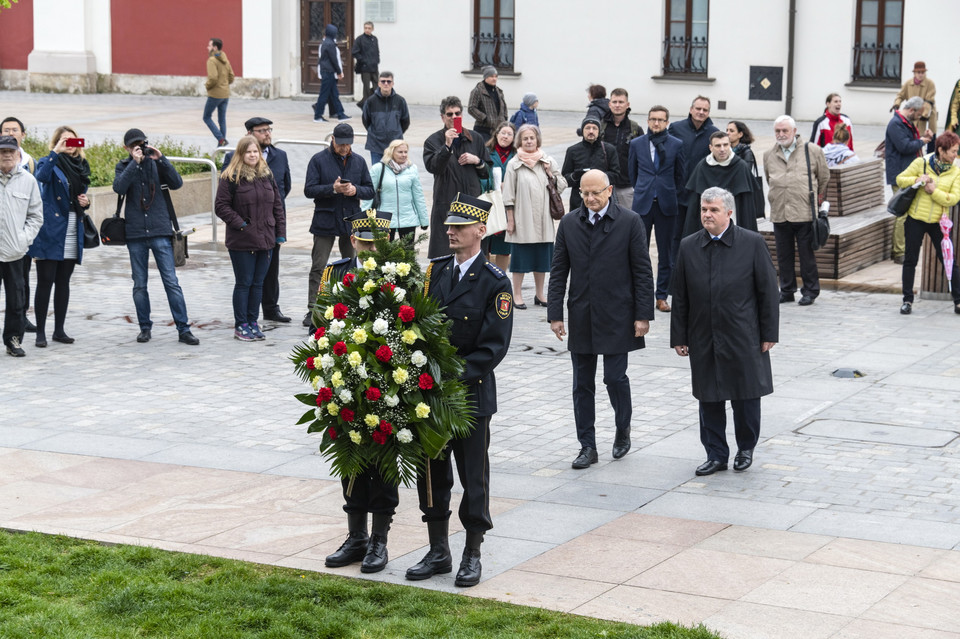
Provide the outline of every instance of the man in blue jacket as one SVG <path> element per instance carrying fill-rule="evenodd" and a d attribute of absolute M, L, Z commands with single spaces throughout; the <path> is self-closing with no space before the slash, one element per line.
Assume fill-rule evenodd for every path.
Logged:
<path fill-rule="evenodd" d="M 287 155 L 284 151 L 272 145 L 272 120 L 259 116 L 248 119 L 245 123 L 247 134 L 256 138 L 261 148 L 261 152 L 273 174 L 276 183 L 284 198 L 288 196 L 293 187 Z M 283 314 L 279 306 L 279 261 L 280 243 L 273 248 L 270 264 L 263 285 L 262 310 L 265 319 L 285 323 L 291 322 L 291 318 Z M 232 158 L 233 152 L 225 154 L 223 166 L 227 166 Z"/>
<path fill-rule="evenodd" d="M 899 190 L 896 180 L 897 175 L 904 171 L 914 159 L 920 156 L 924 147 L 933 137 L 933 132 L 928 128 L 922 136 L 912 121 L 918 118 L 923 109 L 924 101 L 920 96 L 915 96 L 902 103 L 899 110 L 895 111 L 893 116 L 887 126 L 885 136 L 885 169 L 886 183 L 890 185 L 895 193 Z M 894 229 L 891 256 L 896 263 L 902 264 L 905 251 L 904 223 L 907 216 L 901 216 L 896 219 Z"/>
<path fill-rule="evenodd" d="M 679 213 L 671 253 L 672 257 L 677 254 L 691 195 L 685 188 L 686 180 L 692 173 L 697 164 L 710 154 L 709 143 L 711 134 L 719 130 L 713 123 L 709 116 L 711 108 L 711 100 L 707 97 L 700 95 L 693 99 L 687 118 L 673 123 L 669 126 L 669 134 L 679 139 L 683 144 L 685 160 L 684 173 L 684 180 L 678 183 L 679 190 L 678 195 Z"/>
<path fill-rule="evenodd" d="M 174 234 L 171 215 L 161 188 L 179 189 L 184 182 L 168 159 L 156 148 L 148 145 L 146 136 L 141 130 L 133 128 L 124 134 L 124 145 L 130 155 L 116 165 L 113 190 L 126 199 L 125 216 L 126 245 L 129 252 L 134 283 L 133 294 L 140 330 L 137 340 L 141 344 L 151 340 L 150 302 L 147 285 L 149 254 L 152 250 L 179 335 L 179 342 L 196 346 L 200 341 L 191 333 L 184 297 L 176 275 L 172 239 Z"/>
<path fill-rule="evenodd" d="M 364 148 L 369 151 L 371 156 L 371 165 L 381 161 L 385 150 L 393 140 L 402 139 L 410 123 L 410 116 L 407 104 L 404 98 L 398 95 L 394 89 L 394 77 L 392 72 L 384 71 L 379 74 L 378 88 L 366 101 L 362 108 L 362 122 L 367 131 L 367 140 Z"/>
<path fill-rule="evenodd" d="M 350 119 L 345 113 L 339 97 L 338 80 L 343 78 L 342 61 L 339 49 L 336 42 L 338 31 L 336 25 L 330 24 L 325 27 L 325 36 L 319 49 L 318 74 L 321 81 L 321 86 L 317 101 L 314 105 L 314 122 L 326 122 L 322 112 L 329 102 L 331 118 L 335 116 L 340 120 Z"/>
<path fill-rule="evenodd" d="M 628 166 L 630 183 L 634 185 L 632 210 L 639 214 L 644 224 L 648 250 L 652 228 L 656 234 L 658 257 L 656 293 L 656 308 L 662 312 L 671 312 L 667 301 L 673 261 L 673 239 L 677 233 L 678 215 L 681 209 L 678 200 L 678 191 L 685 182 L 685 156 L 682 142 L 666 132 L 670 113 L 664 106 L 656 105 L 648 111 L 648 133 L 632 140 L 629 145 Z"/>
<path fill-rule="evenodd" d="M 334 239 L 338 238 L 339 249 L 342 258 L 353 257 L 355 253 L 350 240 L 351 231 L 346 220 L 355 217 L 360 211 L 360 200 L 373 199 L 374 189 L 366 162 L 358 155 L 352 153 L 353 129 L 349 124 L 339 124 L 334 129 L 331 147 L 323 150 L 313 156 L 308 164 L 304 188 L 305 197 L 314 199 L 315 209 L 310 231 L 314 236 L 311 267 L 309 279 L 307 313 L 303 320 L 304 326 L 311 327 L 311 309 L 319 289 L 324 269 L 328 263 Z"/>

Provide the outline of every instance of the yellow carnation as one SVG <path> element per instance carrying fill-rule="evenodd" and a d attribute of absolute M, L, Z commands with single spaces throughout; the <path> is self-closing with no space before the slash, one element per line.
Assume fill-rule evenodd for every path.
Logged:
<path fill-rule="evenodd" d="M 362 289 L 365 293 L 369 293 L 376 289 L 377 287 L 376 283 L 372 280 L 367 280 L 363 285 Z"/>
<path fill-rule="evenodd" d="M 417 404 L 415 408 L 415 412 L 417 417 L 422 419 L 427 417 L 430 413 L 430 407 L 423 402 Z"/>
<path fill-rule="evenodd" d="M 353 341 L 357 344 L 363 344 L 367 339 L 367 333 L 363 328 L 359 328 L 353 331 L 352 337 Z"/>
<path fill-rule="evenodd" d="M 363 263 L 363 268 L 368 271 L 371 271 L 377 268 L 377 261 L 372 257 L 368 257 Z"/>
<path fill-rule="evenodd" d="M 325 319 L 329 320 L 333 319 L 334 316 L 332 307 L 327 307 L 327 308 L 324 313 L 324 315 Z"/>
<path fill-rule="evenodd" d="M 367 426 L 372 428 L 378 426 L 380 422 L 380 418 L 374 414 L 366 414 L 364 420 Z"/>
<path fill-rule="evenodd" d="M 402 341 L 408 345 L 412 345 L 416 341 L 417 337 L 416 333 L 414 331 L 407 329 L 402 332 L 401 337 Z"/>
<path fill-rule="evenodd" d="M 354 351 L 349 354 L 348 358 L 348 362 L 351 367 L 355 368 L 361 364 L 363 360 L 362 356 L 358 352 Z"/>
<path fill-rule="evenodd" d="M 408 373 L 406 369 L 402 368 L 397 368 L 399 369 L 394 370 L 392 376 L 394 381 L 399 384 L 402 384 L 407 381 L 408 377 Z"/>
<path fill-rule="evenodd" d="M 410 273 L 411 269 L 410 264 L 401 262 L 396 265 L 396 270 L 397 274 L 401 276 L 401 277 L 406 276 Z"/>
<path fill-rule="evenodd" d="M 351 440 L 354 444 L 361 444 L 362 438 L 359 432 L 352 430 L 348 432 Z"/>
<path fill-rule="evenodd" d="M 335 402 L 329 402 L 326 407 L 329 414 L 336 417 L 339 413 L 340 408 Z"/>
<path fill-rule="evenodd" d="M 332 374 L 331 378 L 331 382 L 334 388 L 339 387 L 344 384 L 342 373 L 337 371 Z"/>

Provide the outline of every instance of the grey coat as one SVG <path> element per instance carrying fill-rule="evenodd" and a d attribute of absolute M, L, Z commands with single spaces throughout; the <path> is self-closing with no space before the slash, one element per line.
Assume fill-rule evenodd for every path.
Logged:
<path fill-rule="evenodd" d="M 779 292 L 776 273 L 762 235 L 731 224 L 716 242 L 705 229 L 681 240 L 671 287 L 673 298 L 670 338 L 671 346 L 689 346 L 693 397 L 708 402 L 759 398 L 773 392 L 772 375 L 769 353 L 761 353 L 761 343 L 779 341 Z"/>
<path fill-rule="evenodd" d="M 634 321 L 654 319 L 654 285 L 644 226 L 641 217 L 631 210 L 619 206 L 611 199 L 606 213 L 595 228 L 588 220 L 589 209 L 582 207 L 570 212 L 561 219 L 557 232 L 548 290 L 548 321 L 564 321 L 563 300 L 569 275 L 570 283 L 567 308 L 569 316 L 566 326 L 568 336 L 568 348 L 571 352 L 587 354 L 618 354 L 644 348 L 644 337 L 635 337 Z"/>

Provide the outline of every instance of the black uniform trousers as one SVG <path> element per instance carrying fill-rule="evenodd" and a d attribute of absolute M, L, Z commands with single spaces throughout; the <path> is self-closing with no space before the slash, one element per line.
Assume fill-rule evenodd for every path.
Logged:
<path fill-rule="evenodd" d="M 275 315 L 280 312 L 279 301 L 279 256 L 281 245 L 277 243 L 273 249 L 272 254 L 266 275 L 263 284 L 262 300 L 261 303 L 264 315 Z"/>
<path fill-rule="evenodd" d="M 707 459 L 727 463 L 729 456 L 729 448 L 726 441 L 726 414 L 725 401 L 713 402 L 700 401 L 700 431 L 701 441 L 707 453 Z M 734 416 L 735 436 L 739 450 L 750 450 L 756 447 L 760 435 L 761 402 L 760 398 L 741 400 L 730 400 Z"/>
<path fill-rule="evenodd" d="M 451 440 L 443 460 L 429 460 L 433 507 L 428 507 L 426 472 L 419 474 L 417 485 L 423 522 L 447 521 L 452 513 L 449 509 L 452 487 L 454 482 L 451 456 L 455 459 L 460 483 L 463 488 L 463 494 L 459 510 L 459 517 L 465 529 L 470 532 L 485 532 L 493 527 L 492 520 L 489 510 L 489 466 L 488 453 L 491 416 L 475 416 L 475 426 L 469 437 Z"/>
<path fill-rule="evenodd" d="M 794 257 L 795 253 L 795 246 L 799 256 L 802 285 L 801 294 L 815 299 L 820 293 L 820 282 L 813 245 L 812 222 L 807 222 L 790 222 L 774 223 L 775 246 L 776 246 L 780 290 L 784 293 L 794 293 L 797 289 Z"/>
<path fill-rule="evenodd" d="M 581 446 L 596 449 L 595 428 L 595 380 L 598 354 L 571 353 L 573 368 L 573 396 L 574 415 L 578 440 Z M 629 380 L 626 374 L 628 359 L 628 353 L 603 354 L 604 375 L 603 379 L 615 416 L 615 424 L 618 431 L 629 429 L 632 417 L 632 404 Z"/>
<path fill-rule="evenodd" d="M 647 214 L 641 217 L 646 231 L 647 246 L 648 250 L 653 231 L 655 232 L 658 254 L 657 275 L 655 297 L 659 300 L 667 300 L 672 272 L 678 248 L 674 246 L 674 237 L 677 232 L 676 228 L 677 216 L 668 216 L 663 213 L 656 198 Z"/>
<path fill-rule="evenodd" d="M 374 468 L 369 468 L 355 478 L 351 493 L 347 496 L 347 490 L 350 482 L 348 478 L 341 479 L 345 504 L 343 508 L 348 514 L 357 513 L 372 513 L 393 515 L 399 503 L 398 487 L 387 483 L 383 479 L 378 469 Z"/>

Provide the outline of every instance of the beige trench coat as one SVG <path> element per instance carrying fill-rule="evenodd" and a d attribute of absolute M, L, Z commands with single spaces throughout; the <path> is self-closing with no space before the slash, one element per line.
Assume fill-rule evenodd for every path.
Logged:
<path fill-rule="evenodd" d="M 914 96 L 918 96 L 925 100 L 924 106 L 919 118 L 912 122 L 918 129 L 921 135 L 928 129 L 936 133 L 938 115 L 935 104 L 936 87 L 932 80 L 925 78 L 919 85 L 915 85 L 912 78 L 904 83 L 895 99 L 894 105 L 898 110 L 902 102 Z"/>
<path fill-rule="evenodd" d="M 515 157 L 508 162 L 503 181 L 503 195 L 504 207 L 514 207 L 515 232 L 506 234 L 505 240 L 510 243 L 525 244 L 554 242 L 556 224 L 550 215 L 547 187 L 547 177 L 543 167 L 548 163 L 551 172 L 557 181 L 557 188 L 561 195 L 568 186 L 561 173 L 559 164 L 548 156 L 544 155 L 534 171 Z"/>
<path fill-rule="evenodd" d="M 771 206 L 771 221 L 775 223 L 786 222 L 810 222 L 813 218 L 808 196 L 809 189 L 804 148 L 804 143 L 809 149 L 812 184 L 820 199 L 825 195 L 830 174 L 822 149 L 815 144 L 804 142 L 797 136 L 795 149 L 787 160 L 780 146 L 776 144 L 764 154 L 763 160 L 765 177 L 769 188 L 768 198 Z"/>

